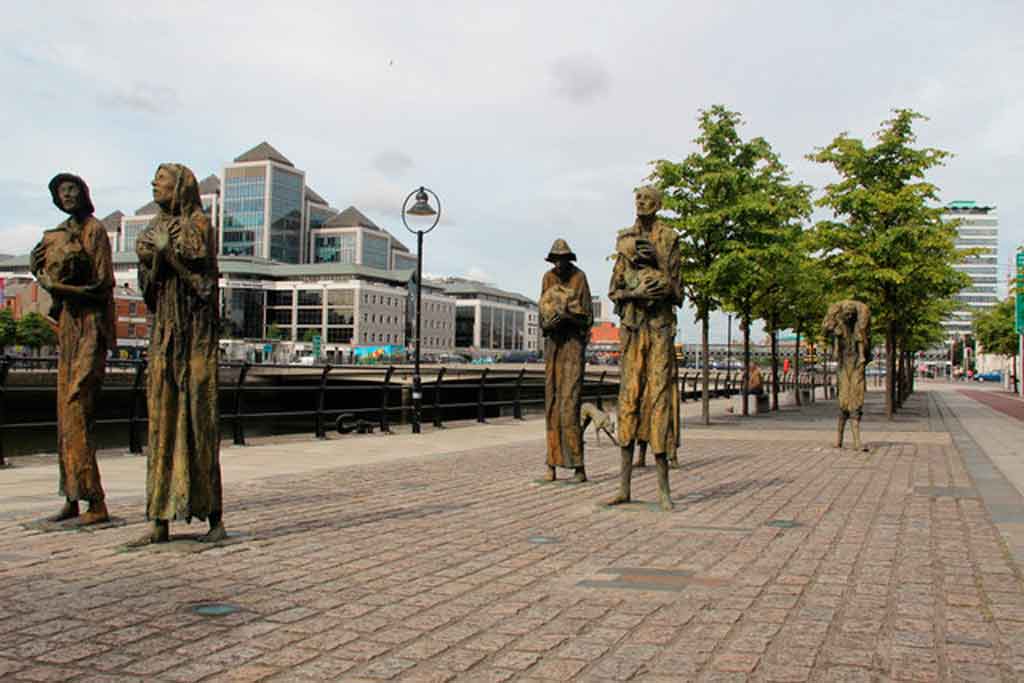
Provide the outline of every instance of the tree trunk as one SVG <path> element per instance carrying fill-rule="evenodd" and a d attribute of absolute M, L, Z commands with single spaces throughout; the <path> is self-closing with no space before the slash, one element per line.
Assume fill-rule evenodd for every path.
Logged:
<path fill-rule="evenodd" d="M 799 383 L 800 375 L 800 341 L 801 337 L 799 324 L 795 330 L 796 334 L 796 339 L 794 361 L 793 365 L 795 382 L 795 402 L 797 406 L 802 406 L 802 401 Z"/>
<path fill-rule="evenodd" d="M 894 378 L 895 372 L 895 322 L 889 322 L 886 327 L 885 348 L 886 356 L 885 395 L 885 411 L 888 419 L 893 419 L 896 411 L 894 398 L 895 386 Z"/>
<path fill-rule="evenodd" d="M 749 416 L 748 403 L 749 381 L 749 369 L 751 364 L 750 353 L 750 328 L 751 322 L 749 316 L 744 319 L 744 340 L 743 363 L 744 367 L 743 371 L 742 402 L 742 416 Z"/>
<path fill-rule="evenodd" d="M 702 372 L 702 418 L 705 425 L 710 425 L 710 407 L 709 403 L 710 399 L 709 390 L 710 375 L 709 370 L 709 312 L 706 310 L 701 319 Z"/>
<path fill-rule="evenodd" d="M 772 391 L 772 401 L 771 410 L 776 412 L 779 408 L 778 401 L 778 384 L 779 380 L 778 371 L 778 360 L 777 333 L 774 329 L 770 334 L 771 346 Z"/>

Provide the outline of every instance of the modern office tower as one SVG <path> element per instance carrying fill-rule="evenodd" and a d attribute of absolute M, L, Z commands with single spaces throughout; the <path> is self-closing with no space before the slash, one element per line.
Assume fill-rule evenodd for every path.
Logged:
<path fill-rule="evenodd" d="M 135 254 L 135 243 L 138 236 L 159 212 L 159 207 L 155 202 L 151 201 L 135 211 L 134 216 L 123 215 L 121 219 L 121 226 L 117 252 Z"/>
<path fill-rule="evenodd" d="M 982 250 L 980 254 L 968 257 L 953 267 L 971 276 L 971 284 L 956 295 L 957 308 L 943 324 L 946 334 L 951 337 L 970 334 L 973 309 L 993 307 L 998 303 L 998 219 L 995 207 L 981 205 L 974 201 L 954 201 L 946 207 L 942 216 L 945 221 L 958 220 L 956 246 L 961 249 L 974 248 Z"/>
<path fill-rule="evenodd" d="M 387 231 L 381 228 L 353 205 L 335 214 L 314 228 L 311 223 L 309 263 L 331 263 L 360 265 L 387 270 L 404 270 L 416 267 L 416 259 L 403 244 Z"/>
<path fill-rule="evenodd" d="M 295 168 L 291 162 L 267 142 L 261 143 L 239 156 L 223 170 L 221 213 L 221 254 L 229 256 L 256 256 L 284 263 L 302 263 L 303 230 L 305 223 L 305 173 Z"/>

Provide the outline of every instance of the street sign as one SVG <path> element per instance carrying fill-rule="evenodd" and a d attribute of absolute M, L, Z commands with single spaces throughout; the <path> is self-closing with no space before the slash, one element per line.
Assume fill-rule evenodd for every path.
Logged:
<path fill-rule="evenodd" d="M 1018 334 L 1024 334 L 1024 251 L 1019 251 L 1016 255 L 1016 276 L 1015 299 L 1015 329 Z"/>
<path fill-rule="evenodd" d="M 312 337 L 312 353 L 314 357 L 319 357 L 321 352 L 321 335 L 316 335 Z"/>

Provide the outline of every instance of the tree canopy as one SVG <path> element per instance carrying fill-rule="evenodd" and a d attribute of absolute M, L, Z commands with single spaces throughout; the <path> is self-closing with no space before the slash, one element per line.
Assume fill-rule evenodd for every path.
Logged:
<path fill-rule="evenodd" d="M 789 172 L 766 140 L 760 136 L 745 141 L 738 131 L 743 122 L 741 115 L 719 104 L 698 113 L 697 151 L 677 163 L 663 159 L 654 162 L 650 180 L 665 193 L 664 208 L 673 215 L 666 220 L 680 233 L 681 275 L 684 294 L 694 307 L 702 328 L 702 358 L 708 359 L 708 322 L 710 313 L 726 304 L 748 322 L 754 306 L 754 297 L 773 276 L 766 253 L 773 246 L 779 247 L 794 223 L 810 212 L 810 187 L 790 181 Z M 704 422 L 709 420 L 707 362 L 704 362 Z"/>
<path fill-rule="evenodd" d="M 1015 329 L 1015 297 L 1010 296 L 993 307 L 976 311 L 973 317 L 972 326 L 976 340 L 981 344 L 983 352 L 1009 356 L 1017 356 L 1019 339 Z"/>
<path fill-rule="evenodd" d="M 43 316 L 33 311 L 23 316 L 17 323 L 17 342 L 32 349 L 55 346 L 57 341 L 56 335 L 49 321 Z"/>
<path fill-rule="evenodd" d="M 877 143 L 871 146 L 844 133 L 807 158 L 833 167 L 840 179 L 826 186 L 817 204 L 832 211 L 834 219 L 821 221 L 815 227 L 815 243 L 837 289 L 865 301 L 871 307 L 873 318 L 885 332 L 887 370 L 886 412 L 891 416 L 895 409 L 894 377 L 896 353 L 909 352 L 911 343 L 930 338 L 939 323 L 940 303 L 931 306 L 929 315 L 922 317 L 921 310 L 929 300 L 942 302 L 970 283 L 968 278 L 951 266 L 965 255 L 955 250 L 955 225 L 942 222 L 937 187 L 925 178 L 929 170 L 944 163 L 951 155 L 940 149 L 915 147 L 914 121 L 926 118 L 910 109 L 897 109 L 875 135 Z"/>

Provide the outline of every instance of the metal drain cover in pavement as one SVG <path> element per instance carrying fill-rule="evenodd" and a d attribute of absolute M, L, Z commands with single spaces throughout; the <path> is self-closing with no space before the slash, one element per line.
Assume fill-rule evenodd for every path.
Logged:
<path fill-rule="evenodd" d="M 680 592 L 692 585 L 708 587 L 718 587 L 726 585 L 728 580 L 716 577 L 700 576 L 691 570 L 670 570 L 647 568 L 617 568 L 611 567 L 599 570 L 598 574 L 612 575 L 608 580 L 584 580 L 577 583 L 578 587 L 601 589 L 615 589 Z"/>
<path fill-rule="evenodd" d="M 560 543 L 560 539 L 553 537 L 546 536 L 540 535 L 536 535 L 528 538 L 528 542 L 534 544 L 555 544 Z"/>
<path fill-rule="evenodd" d="M 241 607 L 227 603 L 203 603 L 192 607 L 192 611 L 200 616 L 209 617 L 220 617 L 229 615 L 239 611 Z"/>
<path fill-rule="evenodd" d="M 795 520 L 781 519 L 775 519 L 767 522 L 766 526 L 785 529 L 791 529 L 800 527 L 803 525 Z"/>

